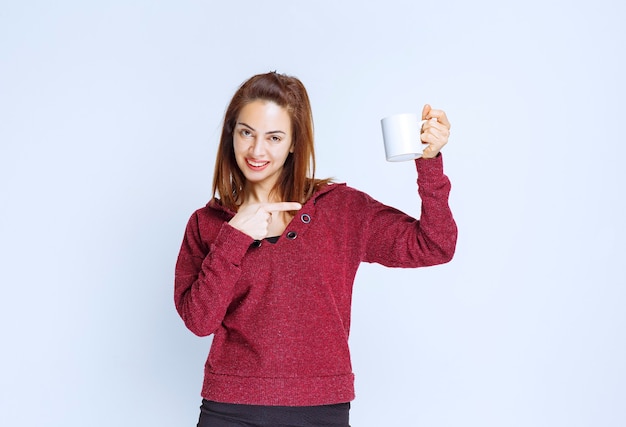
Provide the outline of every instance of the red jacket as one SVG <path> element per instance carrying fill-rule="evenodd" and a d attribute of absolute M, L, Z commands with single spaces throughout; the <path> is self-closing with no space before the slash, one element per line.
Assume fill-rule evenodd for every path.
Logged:
<path fill-rule="evenodd" d="M 419 267 L 446 263 L 452 258 L 456 246 L 457 229 L 448 205 L 450 182 L 443 172 L 442 157 L 433 159 L 416 159 L 419 192 L 422 202 L 421 217 L 419 221 L 393 208 L 381 204 L 364 193 L 342 184 L 331 184 L 316 193 L 295 216 L 276 243 L 258 242 L 227 224 L 234 213 L 224 209 L 216 199 L 192 215 L 187 226 L 176 266 L 175 283 L 175 305 L 187 327 L 198 336 L 214 335 L 206 366 L 202 397 L 221 402 L 263 405 L 302 406 L 331 404 L 351 401 L 354 397 L 354 382 L 348 345 L 353 281 L 360 262 L 373 262 L 392 267 Z"/>

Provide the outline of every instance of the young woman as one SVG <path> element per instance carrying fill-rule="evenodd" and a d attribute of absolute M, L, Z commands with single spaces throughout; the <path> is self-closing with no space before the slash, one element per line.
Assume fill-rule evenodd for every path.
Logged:
<path fill-rule="evenodd" d="M 189 330 L 200 336 L 214 335 L 205 369 L 199 426 L 348 426 L 349 403 L 354 397 L 354 382 L 348 345 L 353 281 L 360 262 L 373 262 L 392 267 L 422 267 L 449 262 L 455 250 L 457 229 L 448 205 L 450 182 L 444 174 L 440 149 L 447 143 L 450 125 L 444 112 L 424 106 L 422 140 L 429 144 L 422 158 L 415 160 L 422 209 L 419 221 L 348 186 L 314 178 L 315 169 L 312 114 L 306 89 L 298 79 L 273 72 L 252 77 L 237 90 L 226 111 L 214 172 L 213 190 L 215 198 L 192 215 L 187 225 L 176 266 L 175 279 L 175 305 Z"/>

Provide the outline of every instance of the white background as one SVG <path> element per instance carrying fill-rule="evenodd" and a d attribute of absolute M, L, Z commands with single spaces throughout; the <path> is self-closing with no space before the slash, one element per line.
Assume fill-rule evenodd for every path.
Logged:
<path fill-rule="evenodd" d="M 178 318 L 173 305 L 173 269 L 187 217 L 209 199 L 214 157 L 223 111 L 238 85 L 253 74 L 275 70 L 300 77 L 309 90 L 315 115 L 319 177 L 332 176 L 412 214 L 419 215 L 412 164 L 385 163 L 379 120 L 388 114 L 420 111 L 424 102 L 447 111 L 453 126 L 451 140 L 444 152 L 446 172 L 454 183 L 450 201 L 460 232 L 456 257 L 450 264 L 422 270 L 392 270 L 364 264 L 355 283 L 351 344 L 358 389 L 351 420 L 355 427 L 384 426 L 626 426 L 626 312 L 624 173 L 625 7 L 620 1 L 377 1 L 106 1 L 3 1 L 0 10 L 0 247 L 1 307 L 0 425 L 7 426 L 194 426 L 197 420 L 203 364 L 211 340 L 194 337 Z"/>

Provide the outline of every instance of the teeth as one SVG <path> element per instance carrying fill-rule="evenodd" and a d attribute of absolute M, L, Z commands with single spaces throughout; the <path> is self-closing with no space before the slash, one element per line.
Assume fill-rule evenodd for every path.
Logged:
<path fill-rule="evenodd" d="M 269 162 L 257 162 L 248 160 L 248 162 L 251 166 L 256 167 L 260 167 L 268 163 Z"/>

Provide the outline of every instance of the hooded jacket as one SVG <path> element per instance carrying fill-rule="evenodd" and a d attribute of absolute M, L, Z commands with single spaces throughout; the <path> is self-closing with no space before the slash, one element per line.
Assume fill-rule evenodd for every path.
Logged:
<path fill-rule="evenodd" d="M 297 213 L 276 242 L 256 241 L 228 224 L 234 213 L 223 207 L 217 198 L 193 213 L 187 225 L 175 270 L 175 302 L 177 310 L 188 328 L 198 336 L 214 335 L 205 370 L 202 397 L 219 402 L 262 405 L 299 406 L 325 405 L 351 401 L 354 397 L 354 382 L 348 345 L 353 282 L 360 262 L 378 263 L 386 266 L 409 268 L 436 265 L 450 261 L 455 251 L 457 228 L 448 205 L 450 182 L 443 172 L 442 156 L 433 159 L 416 159 L 418 189 L 421 200 L 421 215 L 419 220 L 375 200 L 366 194 L 343 184 L 329 184 L 314 194 Z"/>

